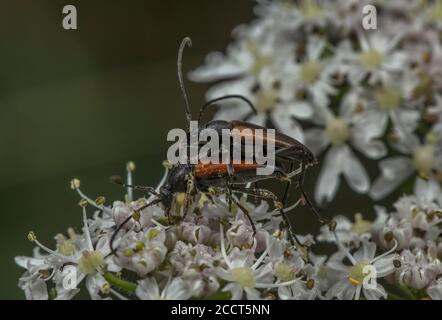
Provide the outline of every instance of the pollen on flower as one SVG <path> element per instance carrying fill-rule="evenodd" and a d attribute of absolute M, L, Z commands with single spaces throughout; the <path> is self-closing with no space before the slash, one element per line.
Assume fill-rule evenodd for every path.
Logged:
<path fill-rule="evenodd" d="M 363 67 L 369 70 L 371 70 L 375 69 L 381 65 L 383 61 L 383 54 L 377 50 L 375 49 L 371 49 L 367 51 L 360 54 L 359 59 L 360 62 Z"/>
<path fill-rule="evenodd" d="M 238 267 L 231 270 L 234 281 L 241 285 L 242 287 L 247 288 L 254 288 L 256 285 L 255 279 L 254 277 L 251 269 L 247 267 Z"/>
<path fill-rule="evenodd" d="M 75 190 L 76 189 L 80 188 L 80 180 L 75 178 L 70 181 L 70 185 L 71 189 Z"/>
<path fill-rule="evenodd" d="M 173 166 L 173 164 L 167 160 L 165 160 L 162 162 L 162 166 L 167 169 L 171 169 Z"/>
<path fill-rule="evenodd" d="M 37 240 L 37 238 L 34 232 L 33 231 L 29 231 L 28 235 L 27 236 L 28 240 L 31 242 L 33 242 Z"/>
<path fill-rule="evenodd" d="M 148 235 L 149 239 L 153 239 L 156 238 L 160 231 L 160 229 L 159 228 L 155 228 L 150 230 Z"/>
<path fill-rule="evenodd" d="M 107 282 L 106 282 L 101 286 L 100 291 L 104 294 L 109 294 L 111 289 L 111 285 Z"/>
<path fill-rule="evenodd" d="M 333 144 L 338 145 L 339 145 L 345 142 L 350 136 L 350 129 L 348 123 L 344 119 L 337 117 L 338 118 L 333 118 L 328 121 L 326 127 L 326 135 Z"/>
<path fill-rule="evenodd" d="M 369 261 L 365 260 L 361 260 L 356 263 L 350 270 L 348 275 L 348 279 L 351 284 L 357 286 L 362 284 L 364 279 L 365 278 L 367 274 L 363 271 L 366 266 L 370 264 Z"/>
<path fill-rule="evenodd" d="M 96 205 L 101 206 L 99 205 L 104 205 L 104 204 L 106 200 L 104 196 L 102 196 L 98 197 L 95 201 Z"/>
<path fill-rule="evenodd" d="M 127 249 L 123 251 L 123 255 L 126 257 L 130 257 L 134 255 L 135 254 L 134 250 L 130 249 Z"/>
<path fill-rule="evenodd" d="M 133 161 L 129 161 L 126 166 L 126 168 L 128 172 L 132 172 L 134 171 L 136 167 L 135 168 L 135 163 Z"/>
<path fill-rule="evenodd" d="M 79 269 L 82 273 L 87 274 L 92 274 L 100 270 L 104 265 L 104 259 L 103 254 L 99 251 L 84 251 L 82 256 L 78 264 Z"/>
<path fill-rule="evenodd" d="M 314 83 L 317 79 L 321 71 L 321 64 L 317 62 L 313 61 L 309 62 L 307 62 L 301 65 L 301 67 L 299 73 L 299 78 L 304 84 L 309 85 Z"/>
<path fill-rule="evenodd" d="M 285 261 L 278 263 L 278 265 L 276 267 L 276 274 L 277 278 L 283 282 L 285 282 L 293 280 L 295 276 L 295 270 L 289 266 Z"/>
<path fill-rule="evenodd" d="M 140 241 L 137 241 L 135 247 L 135 251 L 137 252 L 142 251 L 145 247 L 145 246 L 144 242 Z"/>
<path fill-rule="evenodd" d="M 78 204 L 78 205 L 82 207 L 86 207 L 88 203 L 86 199 L 81 199 Z"/>

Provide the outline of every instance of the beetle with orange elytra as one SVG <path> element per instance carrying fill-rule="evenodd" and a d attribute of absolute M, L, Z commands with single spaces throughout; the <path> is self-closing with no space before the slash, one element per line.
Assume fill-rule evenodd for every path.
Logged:
<path fill-rule="evenodd" d="M 207 193 L 210 197 L 213 194 L 225 194 L 229 202 L 233 202 L 245 213 L 255 234 L 256 228 L 248 210 L 235 198 L 234 193 L 246 194 L 258 198 L 271 200 L 280 211 L 292 242 L 300 243 L 292 231 L 290 223 L 283 209 L 286 203 L 289 189 L 291 182 L 291 178 L 299 174 L 301 178 L 296 182 L 305 201 L 321 222 L 325 222 L 311 203 L 302 187 L 306 168 L 317 163 L 316 159 L 310 150 L 300 142 L 280 132 L 276 132 L 272 141 L 268 141 L 268 135 L 255 135 L 255 130 L 260 129 L 266 132 L 267 128 L 242 121 L 232 121 L 214 120 L 200 126 L 199 130 L 212 129 L 222 135 L 222 130 L 227 129 L 239 135 L 240 141 L 251 134 L 253 139 L 258 140 L 265 145 L 271 143 L 275 144 L 275 164 L 271 175 L 257 175 L 256 170 L 260 165 L 255 161 L 251 163 L 244 162 L 228 164 L 224 163 L 201 163 L 193 164 L 187 163 L 174 165 L 170 170 L 165 183 L 160 188 L 158 192 L 153 187 L 129 185 L 123 183 L 120 177 L 115 176 L 110 179 L 113 183 L 147 192 L 157 197 L 147 204 L 137 209 L 138 212 L 150 206 L 161 204 L 169 218 L 173 200 L 178 193 L 186 193 L 183 215 L 185 217 L 191 203 L 199 192 Z M 191 38 L 185 38 L 179 47 L 177 64 L 179 84 L 184 98 L 187 123 L 187 131 L 190 135 L 190 123 L 192 119 L 187 94 L 183 83 L 181 65 L 183 51 L 186 45 L 191 46 Z M 266 179 L 274 179 L 286 181 L 286 187 L 282 202 L 270 190 L 249 187 L 252 183 Z M 240 99 L 247 103 L 256 114 L 256 109 L 250 101 L 241 95 L 228 95 L 209 101 L 203 105 L 200 111 L 198 120 L 200 120 L 204 111 L 209 105 L 225 99 Z M 116 253 L 113 244 L 118 233 L 133 216 L 129 216 L 124 222 L 117 227 L 110 242 L 111 252 Z M 282 161 L 288 162 L 290 166 L 290 171 L 286 172 L 285 167 Z M 301 166 L 295 171 L 294 166 L 297 162 Z"/>

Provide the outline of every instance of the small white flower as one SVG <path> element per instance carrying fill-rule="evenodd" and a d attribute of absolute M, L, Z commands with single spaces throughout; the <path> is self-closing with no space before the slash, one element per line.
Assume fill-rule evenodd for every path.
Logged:
<path fill-rule="evenodd" d="M 141 275 L 145 275 L 159 266 L 165 258 L 167 253 L 167 249 L 165 245 L 165 230 L 160 227 L 154 227 L 141 232 L 129 231 L 129 233 L 125 235 L 118 247 L 117 252 L 120 260 L 121 266 L 129 270 L 136 272 Z"/>
<path fill-rule="evenodd" d="M 88 224 L 85 207 L 83 207 L 83 236 L 70 240 L 65 239 L 63 236 L 57 236 L 58 247 L 56 251 L 50 249 L 39 242 L 33 233 L 30 234 L 30 239 L 39 247 L 49 254 L 42 256 L 39 255 L 37 259 L 28 259 L 21 257 L 16 258 L 17 263 L 27 268 L 32 277 L 27 277 L 22 285 L 25 289 L 29 291 L 29 297 L 42 297 L 43 283 L 36 281 L 36 274 L 43 272 L 44 275 L 48 270 L 53 269 L 52 273 L 46 276 L 46 281 L 51 279 L 56 283 L 57 299 L 71 299 L 79 290 L 76 288 L 64 288 L 63 283 L 64 277 L 62 270 L 66 264 L 71 265 L 75 268 L 76 280 L 77 287 L 86 277 L 86 286 L 90 294 L 91 298 L 96 299 L 102 298 L 98 295 L 97 288 L 97 283 L 101 285 L 100 289 L 103 294 L 107 285 L 101 273 L 105 270 L 117 272 L 121 269 L 114 261 L 114 257 L 110 256 L 109 237 L 105 236 L 99 237 L 94 246 Z"/>
<path fill-rule="evenodd" d="M 283 61 L 287 55 L 292 55 L 294 45 L 278 37 L 271 31 L 274 26 L 272 21 L 265 19 L 259 19 L 250 25 L 238 28 L 234 34 L 237 38 L 236 41 L 229 45 L 225 54 L 218 52 L 214 52 L 208 55 L 204 65 L 189 73 L 189 78 L 194 81 L 209 82 L 237 77 L 240 77 L 238 84 L 255 79 L 260 73 L 268 67 Z"/>
<path fill-rule="evenodd" d="M 336 94 L 337 90 L 334 86 L 332 77 L 336 69 L 337 62 L 332 59 L 322 57 L 326 48 L 327 44 L 325 40 L 311 36 L 306 43 L 306 54 L 301 59 L 299 63 L 292 62 L 286 66 L 284 72 L 288 75 L 283 77 L 289 82 L 293 100 L 298 100 L 297 96 L 297 92 L 304 91 L 311 102 L 305 101 L 299 101 L 298 104 L 301 103 L 307 104 L 307 106 L 312 105 L 324 108 L 328 106 L 329 102 L 329 97 Z"/>
<path fill-rule="evenodd" d="M 34 249 L 34 257 L 29 257 L 21 256 L 15 257 L 16 264 L 27 270 L 19 279 L 19 286 L 24 292 L 27 300 L 48 300 L 48 294 L 46 281 L 51 278 L 53 266 L 46 256 L 39 253 L 39 249 L 38 247 Z"/>
<path fill-rule="evenodd" d="M 193 245 L 178 241 L 173 249 L 168 256 L 168 261 L 171 267 L 161 272 L 164 275 L 168 277 L 172 276 L 178 276 L 185 280 L 194 284 L 194 296 L 200 297 L 209 295 L 215 293 L 219 287 L 219 283 L 215 273 L 215 265 L 221 263 L 222 259 L 220 252 L 215 250 L 211 247 L 200 244 Z"/>
<path fill-rule="evenodd" d="M 335 234 L 336 233 L 342 242 L 347 245 L 359 247 L 362 239 L 371 237 L 370 233 L 373 225 L 373 223 L 367 220 L 363 220 L 362 214 L 358 213 L 354 215 L 354 222 L 353 222 L 345 216 L 339 215 L 333 218 L 333 221 L 336 222 L 336 227 L 334 231 L 330 231 L 329 226 L 321 226 L 321 234 L 317 236 L 318 241 L 334 242 L 336 241 Z"/>
<path fill-rule="evenodd" d="M 221 251 L 227 268 L 216 267 L 216 274 L 221 278 L 229 282 L 222 290 L 231 292 L 233 300 L 241 299 L 245 291 L 247 299 L 259 299 L 261 296 L 259 289 L 267 289 L 276 288 L 289 285 L 295 282 L 295 280 L 284 282 L 274 282 L 274 273 L 271 264 L 262 264 L 271 248 L 270 242 L 265 250 L 255 262 L 254 252 L 250 250 L 246 250 L 240 251 L 236 246 L 232 249 L 229 255 L 227 255 L 225 244 L 224 233 L 222 223 L 220 227 Z"/>
<path fill-rule="evenodd" d="M 319 154 L 329 146 L 331 146 L 325 156 L 322 167 L 315 190 L 315 198 L 318 203 L 322 203 L 324 200 L 331 201 L 334 197 L 340 184 L 340 178 L 342 174 L 351 188 L 359 193 L 364 193 L 368 192 L 370 185 L 369 178 L 362 164 L 357 158 L 349 146 L 349 143 L 365 155 L 377 158 L 382 156 L 385 152 L 385 146 L 377 138 L 379 137 L 377 129 L 367 121 L 368 114 L 353 114 L 356 106 L 343 102 L 340 107 L 338 116 L 333 115 L 331 111 L 325 108 L 317 108 L 317 121 L 322 123 L 323 128 L 314 128 L 306 131 L 306 144 L 315 154 Z"/>
<path fill-rule="evenodd" d="M 433 300 L 442 300 L 442 282 L 441 280 L 437 280 L 436 283 L 428 287 L 426 290 L 428 294 L 431 298 Z"/>
<path fill-rule="evenodd" d="M 147 279 L 140 280 L 136 289 L 136 296 L 142 300 L 186 300 L 192 297 L 193 293 L 190 286 L 186 282 L 179 278 L 169 279 L 161 291 L 155 278 L 145 278 Z"/>
<path fill-rule="evenodd" d="M 400 258 L 401 267 L 396 272 L 396 278 L 398 282 L 416 289 L 422 289 L 429 285 L 442 271 L 442 265 L 438 259 L 430 256 L 421 249 L 417 248 L 412 251 L 408 250 L 401 251 Z"/>
<path fill-rule="evenodd" d="M 116 225 L 118 226 L 122 224 L 139 208 L 144 206 L 149 202 L 145 199 L 141 198 L 136 201 L 132 201 L 129 205 L 121 201 L 114 201 L 112 208 L 112 214 Z M 136 222 L 133 218 L 124 224 L 123 228 L 127 230 L 134 228 L 137 230 L 148 227 L 152 226 L 152 219 L 154 215 L 159 215 L 157 211 L 163 211 L 157 206 L 149 206 L 139 212 L 139 218 Z"/>
<path fill-rule="evenodd" d="M 385 83 L 391 80 L 392 74 L 401 72 L 406 64 L 406 56 L 405 52 L 395 49 L 403 37 L 403 33 L 397 34 L 394 38 L 390 38 L 379 32 L 374 32 L 367 37 L 366 34 L 358 33 L 358 37 L 360 49 L 360 52 L 348 52 L 346 56 L 350 58 L 344 63 L 348 63 L 347 71 L 350 82 L 354 85 L 360 84 L 368 75 L 368 83 L 373 84 L 379 81 Z M 343 49 L 348 51 L 348 47 Z"/>
<path fill-rule="evenodd" d="M 437 144 L 440 140 L 440 136 L 431 133 L 427 135 L 425 142 L 421 144 L 416 136 L 399 129 L 397 133 L 399 141 L 394 145 L 396 149 L 406 155 L 388 158 L 380 161 L 379 166 L 381 173 L 379 177 L 374 181 L 369 194 L 375 201 L 383 198 L 389 194 L 398 187 L 408 178 L 413 175 L 417 174 L 421 177 L 430 178 L 432 184 L 437 184 L 437 172 L 442 171 L 442 154 L 440 149 Z"/>
<path fill-rule="evenodd" d="M 387 294 L 382 286 L 376 281 L 374 288 L 365 286 L 366 277 L 370 275 L 376 277 L 370 281 L 382 278 L 394 272 L 395 268 L 393 262 L 397 255 L 393 253 L 397 246 L 375 258 L 376 248 L 376 244 L 364 239 L 361 246 L 352 256 L 350 253 L 336 236 L 336 243 L 345 254 L 348 259 L 351 262 L 351 266 L 348 266 L 339 261 L 329 261 L 327 264 L 328 267 L 336 272 L 341 274 L 341 279 L 330 287 L 326 295 L 329 298 L 336 298 L 342 300 L 349 300 L 354 299 L 358 300 L 362 294 L 366 299 L 373 300 L 377 300 L 381 298 L 386 298 Z M 377 274 L 370 274 L 367 266 L 373 268 Z"/>

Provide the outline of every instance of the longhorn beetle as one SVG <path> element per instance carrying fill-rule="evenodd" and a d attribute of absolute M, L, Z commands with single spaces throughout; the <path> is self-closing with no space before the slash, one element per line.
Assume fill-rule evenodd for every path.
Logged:
<path fill-rule="evenodd" d="M 317 164 L 317 159 L 309 149 L 299 141 L 280 132 L 275 131 L 275 139 L 272 141 L 268 141 L 267 128 L 243 121 L 236 120 L 232 121 L 217 120 L 213 120 L 203 125 L 200 125 L 200 131 L 204 129 L 214 129 L 221 137 L 223 129 L 238 133 L 242 138 L 248 136 L 252 132 L 254 140 L 265 144 L 270 142 L 275 144 L 275 155 L 276 159 L 290 163 L 290 167 L 289 171 L 292 177 L 296 172 L 300 174 L 297 184 L 301 192 L 303 198 L 310 209 L 321 223 L 325 223 L 328 221 L 321 216 L 307 195 L 303 187 L 306 169 Z M 239 95 L 226 95 L 209 101 L 204 104 L 200 110 L 198 120 L 199 124 L 206 108 L 211 105 L 222 100 L 235 98 L 244 100 L 251 108 L 256 115 L 256 109 L 250 101 L 244 97 Z M 179 81 L 185 98 L 186 106 L 185 110 L 188 126 L 190 126 L 191 116 L 187 98 L 182 80 Z M 284 193 L 282 202 L 285 207 L 291 181 L 287 181 L 286 187 Z M 257 129 L 263 130 L 264 134 L 256 135 L 254 131 Z M 185 38 L 182 43 L 191 43 L 189 38 Z M 296 164 L 300 167 L 295 171 L 293 171 Z M 181 67 L 179 62 L 179 68 Z"/>
<path fill-rule="evenodd" d="M 277 159 L 291 162 L 291 172 L 286 173 L 284 167 L 280 161 L 276 161 L 272 175 L 262 176 L 256 175 L 256 169 L 260 166 L 257 162 L 249 163 L 242 162 L 238 164 L 205 164 L 200 162 L 191 165 L 187 157 L 187 164 L 178 164 L 171 168 L 164 185 L 160 187 L 159 192 L 151 187 L 124 184 L 119 176 L 111 177 L 111 182 L 122 186 L 145 191 L 155 196 L 154 200 L 136 210 L 137 213 L 152 205 L 162 204 L 167 216 L 170 217 L 170 210 L 175 195 L 182 192 L 186 193 L 183 215 L 185 216 L 189 208 L 190 200 L 194 198 L 199 190 L 210 195 L 225 194 L 228 200 L 236 204 L 244 213 L 248 219 L 255 234 L 256 229 L 253 221 L 247 209 L 231 193 L 236 192 L 273 201 L 275 206 L 280 209 L 281 214 L 288 230 L 291 240 L 301 244 L 293 233 L 284 209 L 290 184 L 290 178 L 297 174 L 302 174 L 298 184 L 307 203 L 316 215 L 323 221 L 307 197 L 302 187 L 304 176 L 305 168 L 316 163 L 316 159 L 307 147 L 296 140 L 277 132 L 274 141 L 276 151 L 275 155 Z M 200 127 L 199 131 L 208 128 L 213 129 L 221 134 L 222 129 L 237 129 L 242 138 L 247 129 L 255 130 L 260 129 L 267 130 L 266 128 L 242 121 L 231 121 L 213 120 Z M 282 202 L 278 201 L 278 197 L 268 190 L 255 188 L 249 188 L 245 185 L 266 179 L 276 179 L 288 182 Z M 191 38 L 184 38 L 179 48 L 177 62 L 178 78 L 185 104 L 185 113 L 187 121 L 187 130 L 190 135 L 190 128 L 191 114 L 187 95 L 182 77 L 181 63 L 183 51 L 186 45 L 191 46 Z M 256 110 L 250 101 L 241 95 L 229 95 L 208 101 L 201 107 L 198 120 L 200 120 L 205 109 L 210 105 L 221 100 L 235 98 L 245 101 L 256 114 Z M 116 253 L 113 245 L 117 234 L 134 215 L 130 215 L 117 227 L 112 236 L 110 242 L 111 253 Z M 293 171 L 293 162 L 298 162 L 302 165 L 298 170 Z M 270 143 L 264 134 L 262 138 L 264 144 Z"/>

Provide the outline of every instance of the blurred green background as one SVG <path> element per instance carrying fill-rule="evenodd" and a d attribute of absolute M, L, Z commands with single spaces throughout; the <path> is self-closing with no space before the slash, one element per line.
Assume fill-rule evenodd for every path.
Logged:
<path fill-rule="evenodd" d="M 76 1 L 15 1 L 0 1 L 0 205 L 1 229 L 0 238 L 0 299 L 21 299 L 25 297 L 17 287 L 17 281 L 23 270 L 14 264 L 14 255 L 30 255 L 33 245 L 26 240 L 28 230 L 34 230 L 41 241 L 51 247 L 55 245 L 53 237 L 57 232 L 65 232 L 69 226 L 79 227 L 81 212 L 77 205 L 78 197 L 69 187 L 70 178 L 77 177 L 82 181 L 82 190 L 93 198 L 103 194 L 109 201 L 122 198 L 124 191 L 110 184 L 107 179 L 114 174 L 124 174 L 126 161 L 133 160 L 137 165 L 135 183 L 156 185 L 162 174 L 161 162 L 165 157 L 168 144 L 165 139 L 169 128 L 184 127 L 183 103 L 176 78 L 176 56 L 179 43 L 184 36 L 191 36 L 194 48 L 184 51 L 184 71 L 190 70 L 202 63 L 206 53 L 215 50 L 223 50 L 231 40 L 231 31 L 236 25 L 250 21 L 253 16 L 253 1 L 215 0 L 163 1 L 116 1 L 93 0 Z M 326 216 L 359 210 L 372 217 L 367 197 L 354 195 L 344 185 L 333 205 L 322 209 Z M 318 232 L 318 223 L 304 208 L 295 213 L 297 231 Z M 62 25 L 62 7 L 73 3 L 78 11 L 78 30 L 63 30 Z M 204 101 L 204 93 L 208 86 L 187 82 L 194 113 Z M 312 189 L 317 171 L 308 175 L 308 189 Z"/>

